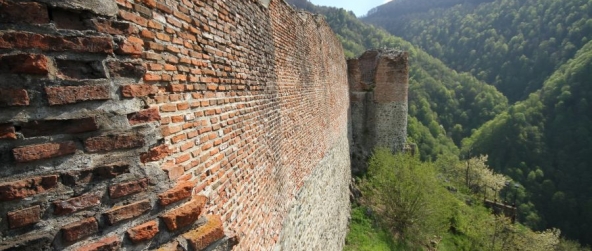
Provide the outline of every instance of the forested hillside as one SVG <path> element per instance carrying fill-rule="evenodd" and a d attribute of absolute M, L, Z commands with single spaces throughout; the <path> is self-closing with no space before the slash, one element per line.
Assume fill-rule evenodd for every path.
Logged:
<path fill-rule="evenodd" d="M 574 58 L 564 65 L 547 80 L 541 90 L 530 95 L 527 100 L 517 103 L 475 132 L 473 136 L 463 142 L 465 152 L 470 151 L 474 154 L 489 154 L 489 163 L 496 170 L 507 174 L 527 188 L 526 199 L 531 200 L 539 211 L 541 219 L 533 215 L 526 220 L 544 227 L 551 226 L 560 228 L 567 236 L 578 239 L 587 244 L 592 244 L 592 179 L 592 42 L 588 42 L 577 54 Z"/>
<path fill-rule="evenodd" d="M 403 39 L 390 35 L 385 31 L 363 23 L 351 13 L 341 9 L 326 7 L 317 7 L 303 0 L 292 0 L 291 3 L 313 12 L 325 15 L 327 21 L 342 42 L 347 57 L 356 57 L 362 54 L 365 50 L 375 48 L 398 48 L 409 52 L 410 58 L 409 137 L 411 141 L 417 143 L 422 157 L 426 159 L 435 159 L 438 154 L 458 154 L 458 149 L 451 139 L 459 145 L 462 138 L 469 136 L 472 131 L 507 108 L 507 99 L 493 87 L 465 73 L 461 74 L 447 67 L 441 62 Z"/>
<path fill-rule="evenodd" d="M 573 56 L 577 50 L 592 39 L 592 0 L 572 0 L 568 1 L 548 0 L 496 0 L 492 2 L 480 3 L 486 1 L 455 1 L 463 3 L 446 8 L 438 8 L 453 5 L 454 0 L 443 1 L 450 4 L 444 5 L 438 0 L 422 0 L 418 1 L 400 0 L 380 6 L 362 20 L 383 27 L 391 33 L 407 40 L 443 61 L 451 68 L 463 72 L 469 72 L 481 80 L 494 85 L 512 102 L 524 99 L 531 93 L 541 88 L 543 82 L 560 66 Z M 415 11 L 400 11 L 411 8 Z"/>

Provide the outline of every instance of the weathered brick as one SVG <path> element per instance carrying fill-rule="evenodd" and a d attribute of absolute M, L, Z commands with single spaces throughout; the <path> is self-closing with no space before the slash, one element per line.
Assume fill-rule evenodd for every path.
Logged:
<path fill-rule="evenodd" d="M 112 77 L 126 77 L 139 79 L 143 77 L 146 72 L 146 68 L 142 64 L 131 62 L 110 61 L 106 64 Z"/>
<path fill-rule="evenodd" d="M 151 239 L 159 232 L 158 226 L 158 222 L 153 220 L 137 226 L 132 228 L 127 231 L 128 236 L 133 243 L 138 243 L 150 240 Z"/>
<path fill-rule="evenodd" d="M 134 27 L 131 23 L 108 20 L 100 19 L 96 19 L 91 21 L 94 27 L 98 32 L 111 34 L 114 35 L 125 35 L 134 34 L 138 33 L 138 29 Z"/>
<path fill-rule="evenodd" d="M 57 187 L 58 183 L 58 175 L 50 175 L 48 176 L 44 176 L 34 177 L 17 181 L 12 182 L 8 182 L 0 184 L 0 201 L 6 201 L 25 198 L 31 196 L 48 191 Z"/>
<path fill-rule="evenodd" d="M 118 44 L 120 48 L 116 51 L 118 54 L 133 55 L 141 55 L 144 50 L 143 45 L 145 44 L 140 39 L 136 40 L 134 39 L 130 39 L 134 37 L 131 37 L 126 40 L 122 41 Z"/>
<path fill-rule="evenodd" d="M 225 237 L 222 222 L 220 216 L 214 215 L 206 215 L 207 223 L 201 226 L 194 230 L 188 232 L 182 235 L 187 241 L 193 250 L 203 250 L 216 241 Z"/>
<path fill-rule="evenodd" d="M 8 222 L 11 229 L 23 227 L 29 225 L 34 224 L 40 221 L 41 207 L 39 205 L 31 207 L 20 210 L 9 212 L 7 215 Z"/>
<path fill-rule="evenodd" d="M 101 196 L 98 194 L 86 194 L 81 196 L 72 198 L 67 200 L 53 202 L 54 206 L 54 214 L 59 215 L 63 215 L 72 213 L 81 210 L 91 207 L 96 206 L 101 204 Z"/>
<path fill-rule="evenodd" d="M 30 74 L 40 75 L 44 75 L 48 74 L 48 67 L 49 59 L 45 55 L 31 54 L 18 54 L 14 55 L 0 56 L 0 73 Z"/>
<path fill-rule="evenodd" d="M 99 240 L 75 249 L 75 251 L 115 251 L 120 249 L 121 243 L 119 237 L 115 236 L 109 236 L 111 237 L 104 238 Z"/>
<path fill-rule="evenodd" d="M 58 134 L 74 134 L 88 132 L 98 130 L 99 128 L 94 117 L 89 117 L 89 118 L 61 120 L 32 121 L 26 123 L 21 126 L 21 133 L 26 137 L 46 136 Z"/>
<path fill-rule="evenodd" d="M 28 106 L 29 104 L 29 98 L 28 93 L 26 90 L 22 89 L 0 89 L 0 107 L 21 106 Z"/>
<path fill-rule="evenodd" d="M 139 84 L 135 85 L 126 85 L 121 87 L 121 91 L 123 96 L 128 98 L 135 97 L 142 97 L 152 95 L 154 95 L 158 93 L 158 87 L 153 85 L 145 84 Z"/>
<path fill-rule="evenodd" d="M 183 166 L 177 165 L 176 166 L 166 167 L 161 168 L 166 172 L 170 180 L 174 180 L 183 175 L 183 174 L 185 170 Z"/>
<path fill-rule="evenodd" d="M 160 121 L 161 118 L 159 113 L 158 108 L 151 108 L 127 115 L 130 125 L 135 125 L 144 123 L 148 123 L 156 121 Z"/>
<path fill-rule="evenodd" d="M 1 0 L 0 3 L 0 23 L 19 23 L 42 24 L 49 23 L 49 19 L 47 7 L 42 4 L 31 2 L 16 2 Z"/>
<path fill-rule="evenodd" d="M 91 182 L 102 181 L 102 180 L 114 178 L 120 175 L 125 173 L 129 173 L 129 165 L 125 164 L 110 164 L 112 165 L 102 166 L 88 170 L 68 172 L 61 175 L 62 179 L 62 182 L 66 185 L 72 186 L 90 183 Z"/>
<path fill-rule="evenodd" d="M 12 150 L 16 162 L 22 163 L 45 159 L 53 158 L 67 155 L 74 154 L 76 150 L 76 144 L 72 141 L 65 142 L 55 143 L 50 143 L 34 145 L 25 146 L 16 148 Z"/>
<path fill-rule="evenodd" d="M 158 195 L 160 206 L 166 206 L 173 203 L 177 202 L 190 197 L 192 193 L 192 189 L 195 187 L 196 183 L 192 181 L 185 181 L 179 183 L 173 188 L 165 192 Z"/>
<path fill-rule="evenodd" d="M 149 200 L 141 200 L 143 201 L 136 202 L 128 205 L 116 207 L 104 213 L 106 221 L 109 225 L 113 225 L 119 222 L 130 219 L 134 218 L 143 214 L 150 210 L 152 208 Z"/>
<path fill-rule="evenodd" d="M 142 163 L 157 161 L 162 159 L 170 155 L 173 151 L 166 145 L 162 145 L 151 148 L 149 152 L 141 154 L 140 158 Z"/>
<path fill-rule="evenodd" d="M 112 39 L 108 37 L 89 36 L 79 37 L 63 37 L 23 32 L 5 32 L 0 34 L 0 49 L 39 49 L 43 51 L 52 51 L 61 52 L 65 51 L 78 52 L 103 53 L 112 53 L 113 51 Z"/>
<path fill-rule="evenodd" d="M 98 223 L 94 217 L 89 217 L 69 224 L 62 227 L 62 235 L 63 239 L 67 242 L 74 242 L 90 236 L 98 232 Z"/>
<path fill-rule="evenodd" d="M 58 86 L 56 87 L 46 87 L 45 90 L 50 105 L 61 105 L 77 103 L 87 101 L 92 101 L 107 100 L 111 99 L 108 86 Z"/>
<path fill-rule="evenodd" d="M 148 184 L 149 180 L 146 178 L 138 180 L 114 185 L 110 187 L 109 188 L 109 194 L 111 198 L 118 198 L 129 195 L 137 193 L 144 191 L 148 188 Z"/>
<path fill-rule="evenodd" d="M 89 138 L 84 142 L 86 150 L 87 151 L 92 153 L 97 152 L 104 152 L 116 150 L 136 148 L 144 146 L 144 139 L 139 135 L 108 135 L 104 136 L 101 136 Z"/>
<path fill-rule="evenodd" d="M 146 73 L 144 77 L 143 76 L 144 81 L 157 81 L 162 80 L 162 75 L 158 74 L 150 73 Z"/>
<path fill-rule="evenodd" d="M 207 200 L 205 196 L 195 196 L 192 200 L 162 215 L 161 217 L 170 231 L 174 231 L 180 228 L 188 226 L 194 223 L 199 217 Z"/>
<path fill-rule="evenodd" d="M 11 124 L 0 124 L 0 139 L 17 139 L 14 126 Z"/>

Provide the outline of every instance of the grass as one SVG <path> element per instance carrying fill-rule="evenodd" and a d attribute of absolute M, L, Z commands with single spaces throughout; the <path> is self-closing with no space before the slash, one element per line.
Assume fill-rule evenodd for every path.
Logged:
<path fill-rule="evenodd" d="M 351 213 L 351 218 L 349 227 L 349 231 L 346 237 L 346 243 L 344 251 L 388 251 L 409 250 L 395 240 L 390 233 L 380 228 L 371 217 L 366 214 L 366 208 L 361 206 L 353 206 Z"/>

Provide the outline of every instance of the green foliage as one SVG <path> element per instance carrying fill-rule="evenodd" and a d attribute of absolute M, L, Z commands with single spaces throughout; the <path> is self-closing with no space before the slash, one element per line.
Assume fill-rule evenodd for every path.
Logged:
<path fill-rule="evenodd" d="M 497 0 L 484 3 L 478 1 L 400 0 L 381 6 L 363 20 L 382 27 L 424 49 L 432 55 L 442 60 L 453 69 L 464 72 L 469 72 L 481 80 L 493 84 L 513 102 L 524 99 L 531 93 L 541 88 L 543 82 L 560 66 L 575 54 L 578 49 L 592 39 L 592 0 L 574 0 L 568 1 L 546 0 Z"/>
<path fill-rule="evenodd" d="M 592 230 L 592 200 L 589 195 L 591 191 L 592 168 L 592 135 L 589 131 L 592 126 L 592 105 L 588 102 L 592 97 L 592 41 L 583 47 L 574 58 L 564 65 L 546 81 L 542 90 L 530 95 L 527 100 L 519 102 L 493 120 L 485 124 L 470 137 L 463 142 L 463 153 L 489 154 L 489 164 L 497 171 L 507 174 L 513 179 L 520 182 L 528 192 L 517 195 L 521 205 L 521 220 L 533 227 L 559 227 L 566 236 L 578 239 L 584 243 L 591 244 L 592 238 L 589 234 Z M 534 206 L 540 213 L 536 213 Z"/>
<path fill-rule="evenodd" d="M 433 166 L 422 162 L 418 159 L 406 154 L 392 155 L 388 149 L 377 149 L 369 161 L 369 166 L 366 180 L 362 185 L 362 190 L 375 211 L 380 217 L 382 226 L 394 233 L 400 234 L 403 239 L 419 242 L 426 240 L 435 235 L 440 236 L 444 234 L 449 227 L 449 217 L 450 213 L 448 200 L 446 200 L 447 192 L 436 177 L 436 171 Z"/>
<path fill-rule="evenodd" d="M 442 156 L 436 163 L 422 162 L 417 158 L 406 154 L 393 155 L 387 149 L 376 149 L 369 162 L 369 169 L 367 175 L 362 181 L 363 201 L 372 210 L 359 208 L 353 210 L 346 250 L 431 250 L 526 250 L 530 251 L 549 250 L 586 250 L 572 243 L 560 240 L 560 232 L 556 229 L 551 229 L 540 232 L 534 232 L 521 224 L 512 224 L 508 218 L 494 215 L 480 203 L 481 193 L 473 193 L 458 174 L 465 166 L 466 162 L 452 156 Z M 508 179 L 489 170 L 485 163 L 487 157 L 480 157 L 469 160 L 477 172 L 482 174 L 475 179 L 476 184 L 484 184 L 494 186 L 502 186 Z M 369 217 L 367 212 L 373 212 L 374 220 Z M 455 186 L 461 189 L 450 189 Z"/>
<path fill-rule="evenodd" d="M 343 251 L 386 251 L 397 250 L 396 243 L 391 234 L 375 224 L 375 220 L 366 214 L 367 208 L 360 206 L 352 208 L 351 213 L 351 217 L 349 227 L 349 231 L 346 237 L 346 244 Z"/>

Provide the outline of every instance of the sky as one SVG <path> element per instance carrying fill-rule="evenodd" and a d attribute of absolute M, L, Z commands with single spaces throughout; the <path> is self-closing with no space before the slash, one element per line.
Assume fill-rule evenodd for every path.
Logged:
<path fill-rule="evenodd" d="M 328 6 L 341 8 L 353 11 L 357 17 L 364 15 L 371 9 L 378 6 L 390 1 L 391 0 L 309 0 L 312 4 L 323 6 Z"/>

